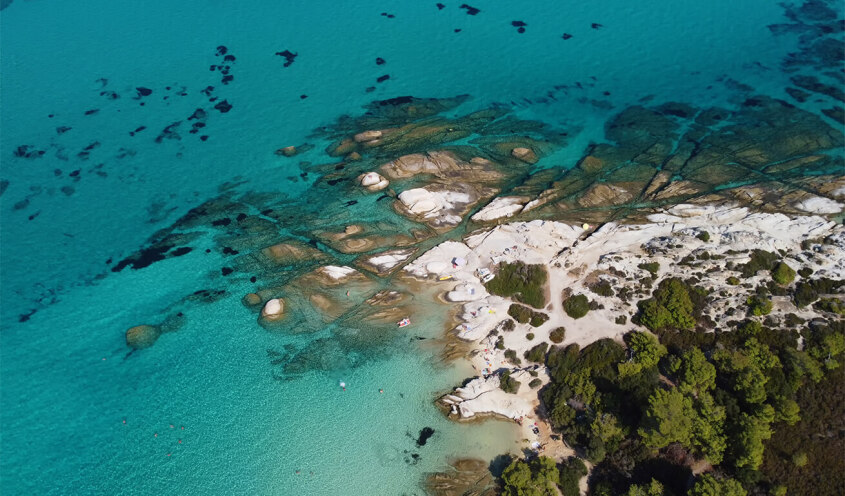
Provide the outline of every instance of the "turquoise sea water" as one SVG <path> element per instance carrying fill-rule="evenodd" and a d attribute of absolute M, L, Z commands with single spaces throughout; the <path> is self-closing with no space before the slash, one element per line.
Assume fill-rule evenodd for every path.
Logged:
<path fill-rule="evenodd" d="M 435 2 L 208 2 L 13 1 L 0 14 L 0 165 L 8 186 L 0 199 L 0 296 L 2 303 L 0 345 L 0 491 L 4 494 L 383 494 L 420 494 L 423 474 L 443 469 L 451 456 L 491 457 L 514 446 L 516 432 L 510 424 L 456 425 L 445 420 L 431 400 L 469 374 L 465 368 L 441 364 L 438 347 L 392 331 L 375 345 L 348 340 L 317 348 L 327 363 L 281 381 L 267 354 L 286 345 L 301 349 L 337 338 L 337 329 L 311 320 L 307 334 L 290 328 L 267 332 L 239 300 L 253 285 L 221 278 L 222 255 L 202 253 L 212 240 L 196 240 L 193 253 L 139 270 L 111 272 L 106 260 L 118 260 L 139 248 L 152 235 L 232 182 L 237 193 L 268 192 L 293 201 L 312 202 L 309 179 L 300 179 L 298 162 L 274 155 L 276 148 L 310 142 L 317 146 L 296 160 L 325 161 L 326 140 L 311 133 L 345 114 L 358 115 L 369 101 L 400 96 L 437 97 L 471 95 L 456 113 L 502 104 L 521 118 L 541 120 L 568 131 L 570 142 L 538 166 L 572 166 L 589 143 L 602 140 L 604 122 L 623 107 L 640 102 L 684 101 L 697 105 L 737 105 L 752 91 L 783 99 L 791 76 L 781 63 L 799 44 L 796 33 L 775 34 L 769 25 L 787 22 L 784 7 L 770 1 L 648 2 L 648 6 L 620 0 L 597 2 L 473 2 L 481 12 L 471 16 L 455 2 L 438 9 Z M 123 332 L 133 325 L 160 322 L 169 304 L 205 288 L 227 288 L 227 296 L 211 304 L 185 307 L 186 325 L 177 332 L 165 334 L 152 348 L 128 355 Z M 416 321 L 414 336 L 439 337 L 446 315 Z M 219 45 L 235 56 L 229 84 L 221 84 Z M 188 118 L 198 107 L 207 110 L 206 127 L 191 135 Z M 180 139 L 154 140 L 164 128 L 178 121 Z M 437 433 L 424 447 L 415 446 L 419 430 L 430 425 Z M 14 156 L 21 145 L 46 152 L 39 159 Z M 815 97 L 799 105 L 815 113 L 831 103 Z M 288 68 L 276 53 L 286 50 L 298 54 Z M 233 107 L 224 113 L 212 107 L 224 99 Z M 138 86 L 153 90 L 149 96 L 136 97 Z M 341 379 L 350 385 L 345 393 L 336 386 Z M 521 34 L 512 21 L 527 23 Z"/>

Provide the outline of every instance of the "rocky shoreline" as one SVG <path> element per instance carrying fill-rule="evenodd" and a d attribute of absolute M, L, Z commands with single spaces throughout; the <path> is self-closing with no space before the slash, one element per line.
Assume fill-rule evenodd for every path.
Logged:
<path fill-rule="evenodd" d="M 460 323 L 452 332 L 471 344 L 470 361 L 480 374 L 437 401 L 456 421 L 488 416 L 511 419 L 523 425 L 523 448 L 561 459 L 574 453 L 562 438 L 553 435 L 538 399 L 538 391 L 549 382 L 546 366 L 526 359 L 539 343 L 564 346 L 575 342 L 583 347 L 604 337 L 619 341 L 626 332 L 646 329 L 630 322 L 637 312 L 636 301 L 649 297 L 653 281 L 671 278 L 692 279 L 715 296 L 704 315 L 708 325 L 699 332 L 713 332 L 714 328 L 727 326 L 729 320 L 745 317 L 748 299 L 769 279 L 769 270 L 760 270 L 736 282 L 739 268 L 748 264 L 759 251 L 774 252 L 797 274 L 812 269 L 813 276 L 839 280 L 845 279 L 845 227 L 822 217 L 756 213 L 741 207 L 702 207 L 682 204 L 649 216 L 646 224 L 606 224 L 597 229 L 545 221 L 505 224 L 466 236 L 463 243 L 450 241 L 434 247 L 403 268 L 404 274 L 426 280 L 448 277 L 452 287 L 443 299 L 459 307 Z M 550 276 L 546 288 L 551 300 L 540 310 L 549 316 L 540 326 L 516 322 L 508 317 L 509 308 L 519 301 L 487 292 L 479 274 L 496 273 L 498 265 L 518 262 L 543 265 Z M 772 307 L 765 316 L 752 317 L 767 324 L 791 327 L 824 316 L 824 312 L 812 306 L 797 307 L 788 293 L 771 296 Z M 591 299 L 588 314 L 575 318 L 567 314 L 563 301 L 579 293 Z M 564 327 L 565 339 L 555 339 L 551 333 Z M 842 303 L 842 294 L 830 295 Z"/>

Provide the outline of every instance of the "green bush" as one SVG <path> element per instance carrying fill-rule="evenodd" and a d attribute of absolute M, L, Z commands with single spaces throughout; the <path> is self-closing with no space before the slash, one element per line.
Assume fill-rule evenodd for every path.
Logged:
<path fill-rule="evenodd" d="M 834 298 L 824 298 L 817 301 L 814 305 L 814 307 L 819 310 L 834 313 L 838 315 L 845 315 L 845 302 L 839 300 Z"/>
<path fill-rule="evenodd" d="M 539 264 L 529 265 L 518 261 L 514 263 L 501 263 L 495 278 L 485 284 L 486 289 L 492 294 L 505 297 L 510 297 L 517 301 L 530 305 L 536 308 L 542 308 L 546 305 L 545 290 L 545 285 L 548 276 L 544 265 Z"/>
<path fill-rule="evenodd" d="M 527 333 L 526 335 L 526 339 L 529 341 L 533 340 L 535 336 L 533 333 Z"/>
<path fill-rule="evenodd" d="M 645 270 L 651 273 L 652 277 L 656 277 L 659 267 L 659 262 L 651 262 L 649 263 L 642 263 L 638 265 L 638 268 Z"/>
<path fill-rule="evenodd" d="M 740 284 L 740 280 L 736 277 L 735 276 L 731 276 L 726 280 L 727 284 L 735 286 Z"/>
<path fill-rule="evenodd" d="M 516 365 L 520 365 L 521 363 L 521 359 L 517 356 L 516 351 L 511 349 L 507 349 L 504 354 L 505 358 L 512 363 Z"/>
<path fill-rule="evenodd" d="M 505 371 L 500 378 L 500 387 L 504 392 L 514 394 L 517 392 L 521 384 L 520 382 L 515 379 L 510 375 L 510 371 Z"/>
<path fill-rule="evenodd" d="M 762 250 L 755 249 L 752 252 L 750 260 L 740 268 L 742 276 L 747 278 L 755 276 L 759 270 L 771 270 L 778 259 L 779 258 L 777 254 Z"/>
<path fill-rule="evenodd" d="M 796 273 L 790 266 L 783 262 L 779 262 L 771 271 L 772 279 L 778 284 L 783 285 L 787 285 L 794 281 Z"/>
<path fill-rule="evenodd" d="M 611 297 L 615 294 L 610 283 L 606 281 L 602 281 L 593 285 L 589 288 L 592 292 L 600 296 Z"/>
<path fill-rule="evenodd" d="M 696 237 L 700 240 L 707 242 L 710 240 L 710 234 L 706 231 L 701 231 Z"/>
<path fill-rule="evenodd" d="M 615 323 L 621 325 L 625 325 L 627 322 L 627 316 L 625 315 L 620 315 L 615 318 Z"/>
<path fill-rule="evenodd" d="M 500 336 L 497 340 L 495 346 L 496 349 L 503 350 L 505 349 L 504 342 L 504 338 Z"/>
<path fill-rule="evenodd" d="M 571 457 L 564 462 L 559 469 L 559 484 L 561 492 L 564 496 L 580 496 L 579 482 L 581 478 L 587 475 L 588 471 L 585 465 L 581 459 L 575 457 Z"/>
<path fill-rule="evenodd" d="M 804 267 L 798 270 L 798 274 L 803 278 L 807 278 L 814 273 L 813 269 L 809 267 Z"/>
<path fill-rule="evenodd" d="M 688 285 L 676 278 L 670 278 L 662 281 L 654 292 L 652 298 L 638 302 L 640 323 L 653 331 L 661 330 L 666 328 L 685 329 L 692 329 L 695 325 L 695 319 L 693 313 L 694 307 Z"/>
<path fill-rule="evenodd" d="M 535 311 L 525 306 L 513 303 L 510 306 L 507 313 L 518 322 L 523 323 L 528 323 L 534 327 L 538 327 L 545 323 L 550 318 L 547 314 Z"/>
<path fill-rule="evenodd" d="M 565 327 L 559 327 L 551 331 L 549 338 L 553 343 L 562 343 L 565 338 Z"/>
<path fill-rule="evenodd" d="M 557 494 L 556 485 L 560 477 L 558 469 L 553 459 L 542 456 L 529 461 L 515 460 L 501 474 L 503 496 L 552 496 Z"/>
<path fill-rule="evenodd" d="M 574 319 L 580 318 L 586 315 L 589 310 L 589 301 L 585 295 L 581 294 L 570 296 L 563 304 L 565 312 Z"/>
<path fill-rule="evenodd" d="M 500 325 L 503 331 L 510 332 L 514 330 L 515 328 L 515 324 L 514 320 L 508 319 L 502 322 L 504 323 Z"/>
<path fill-rule="evenodd" d="M 758 295 L 754 295 L 749 297 L 748 297 L 746 301 L 749 306 L 749 311 L 752 315 L 757 316 L 768 315 L 771 311 L 773 307 L 772 300 L 764 296 Z"/>
<path fill-rule="evenodd" d="M 795 466 L 800 468 L 806 466 L 808 462 L 808 455 L 804 452 L 797 452 L 792 457 L 792 461 Z"/>
<path fill-rule="evenodd" d="M 544 363 L 547 350 L 548 350 L 548 343 L 544 342 L 536 345 L 524 353 L 525 359 L 531 362 L 540 363 Z"/>
<path fill-rule="evenodd" d="M 541 379 L 537 378 L 536 379 L 532 379 L 528 384 L 531 389 L 535 389 L 541 385 L 543 383 Z"/>

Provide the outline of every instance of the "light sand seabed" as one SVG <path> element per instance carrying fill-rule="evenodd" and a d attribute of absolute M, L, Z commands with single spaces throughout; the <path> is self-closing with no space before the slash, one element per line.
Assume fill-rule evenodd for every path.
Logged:
<path fill-rule="evenodd" d="M 619 315 L 632 316 L 636 310 L 635 303 L 623 304 L 619 300 L 578 320 L 570 318 L 563 309 L 561 294 L 566 290 L 598 298 L 586 288 L 613 269 L 637 273 L 637 265 L 648 259 L 660 262 L 659 277 L 669 276 L 690 277 L 694 269 L 677 263 L 682 257 L 704 250 L 717 254 L 737 254 L 712 262 L 722 269 L 709 272 L 705 283 L 716 291 L 726 287 L 725 265 L 728 260 L 744 264 L 751 249 L 786 250 L 791 257 L 784 259 L 796 269 L 802 255 L 800 245 L 802 241 L 830 236 L 837 242 L 815 251 L 812 262 L 816 274 L 834 278 L 845 278 L 845 227 L 818 216 L 790 218 L 781 214 L 751 213 L 745 208 L 678 205 L 664 212 L 648 216 L 649 224 L 633 225 L 606 224 L 593 232 L 580 226 L 540 220 L 500 225 L 490 230 L 468 236 L 463 243 L 447 241 L 429 250 L 403 269 L 411 276 L 430 279 L 450 274 L 452 287 L 444 299 L 463 306 L 459 316 L 463 322 L 454 330 L 460 338 L 471 343 L 470 361 L 474 370 L 484 373 L 440 400 L 461 419 L 489 416 L 521 419 L 523 442 L 520 449 L 543 444 L 545 454 L 561 458 L 574 453 L 563 441 L 552 441 L 550 427 L 536 415 L 535 410 L 539 405 L 537 389 L 528 388 L 530 364 L 521 368 L 509 362 L 495 344 L 500 336 L 504 337 L 506 349 L 515 350 L 519 356 L 536 344 L 549 341 L 549 332 L 561 326 L 566 327 L 565 345 L 576 343 L 583 347 L 601 338 L 621 339 L 623 335 L 637 326 L 629 323 L 620 326 L 613 321 Z M 490 334 L 506 316 L 511 300 L 488 293 L 478 277 L 478 268 L 494 269 L 499 262 L 519 261 L 531 264 L 544 264 L 549 272 L 550 302 L 543 311 L 549 315 L 549 320 L 536 329 L 520 323 L 513 332 Z M 517 394 L 506 393 L 499 388 L 499 376 L 492 371 L 508 369 L 521 384 Z M 788 303 L 776 301 L 776 311 L 813 312 L 788 307 Z M 550 380 L 541 364 L 535 369 L 544 384 Z M 711 235 L 708 242 L 696 237 L 705 230 Z M 452 265 L 456 258 L 466 260 L 463 266 Z M 645 248 L 664 248 L 651 251 L 659 255 L 648 255 Z M 526 338 L 528 331 L 536 336 L 532 341 Z M 540 435 L 532 433 L 536 423 Z M 762 280 L 769 275 L 754 276 Z"/>

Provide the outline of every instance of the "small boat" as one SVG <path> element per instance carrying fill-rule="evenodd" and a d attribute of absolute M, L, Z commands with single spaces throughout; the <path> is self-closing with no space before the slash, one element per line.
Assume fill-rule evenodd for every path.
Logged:
<path fill-rule="evenodd" d="M 405 327 L 410 325 L 411 323 L 410 319 L 408 318 L 404 318 L 397 323 L 398 327 Z"/>

